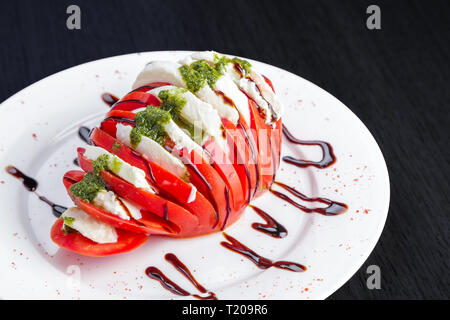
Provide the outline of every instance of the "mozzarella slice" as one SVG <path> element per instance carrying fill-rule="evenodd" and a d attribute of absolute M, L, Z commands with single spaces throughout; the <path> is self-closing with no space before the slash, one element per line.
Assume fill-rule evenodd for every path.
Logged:
<path fill-rule="evenodd" d="M 255 82 L 247 78 L 241 78 L 239 82 L 239 86 L 243 91 L 247 93 L 247 95 L 255 101 L 261 109 L 262 108 L 265 112 L 265 123 L 267 124 L 271 123 L 272 115 L 272 113 L 269 106 L 267 102 L 261 95 L 257 87 Z"/>
<path fill-rule="evenodd" d="M 185 167 L 179 159 L 172 155 L 165 149 L 159 144 L 153 140 L 143 135 L 140 142 L 135 149 L 139 153 L 147 160 L 153 162 L 157 164 L 179 177 L 184 176 L 187 172 Z M 116 127 L 117 129 L 116 134 L 116 138 L 121 142 L 130 147 L 131 147 L 130 135 L 132 128 L 131 126 L 125 125 L 119 123 Z"/>
<path fill-rule="evenodd" d="M 230 104 L 225 103 L 223 98 L 215 92 L 208 86 L 203 86 L 196 94 L 201 100 L 212 105 L 216 109 L 218 113 L 221 118 L 225 118 L 232 122 L 233 124 L 237 124 L 239 117 L 239 113 L 234 107 L 229 105 Z"/>
<path fill-rule="evenodd" d="M 250 112 L 248 98 L 243 94 L 232 80 L 225 76 L 223 76 L 218 79 L 214 85 L 215 90 L 221 92 L 228 98 L 232 100 L 235 106 L 239 111 L 245 120 L 247 124 L 250 124 Z"/>
<path fill-rule="evenodd" d="M 252 70 L 249 75 L 249 76 L 252 81 L 241 81 L 244 79 L 234 68 L 233 63 L 229 62 L 225 67 L 224 76 L 232 81 L 243 91 L 259 104 L 258 105 L 266 111 L 266 123 L 270 122 L 272 113 L 269 107 L 269 103 L 275 113 L 276 119 L 280 118 L 283 112 L 283 106 L 277 96 L 272 90 L 265 80 L 262 75 Z M 196 52 L 187 57 L 179 63 L 185 64 L 200 60 L 204 60 L 212 64 L 214 64 L 216 57 L 221 58 L 222 54 L 212 51 L 205 51 L 201 52 Z M 236 104 L 237 108 L 242 112 Z"/>
<path fill-rule="evenodd" d="M 65 221 L 64 224 L 71 228 L 76 230 L 84 236 L 89 239 L 97 243 L 113 243 L 117 242 L 118 236 L 115 228 L 96 219 L 90 216 L 83 211 L 77 207 L 72 207 L 65 211 L 61 216 Z"/>
<path fill-rule="evenodd" d="M 181 64 L 167 61 L 155 61 L 146 65 L 143 71 L 138 76 L 132 88 L 135 89 L 153 82 L 167 82 L 178 87 L 186 88 L 186 85 L 179 71 Z M 212 88 L 207 85 L 205 85 L 196 93 L 197 97 L 213 106 L 217 111 L 220 117 L 224 117 L 232 122 L 236 124 L 239 118 L 238 111 L 233 107 L 225 103 L 222 98 L 216 94 Z"/>
<path fill-rule="evenodd" d="M 134 219 L 138 220 L 142 218 L 141 209 L 143 208 L 141 207 L 133 202 L 132 202 L 121 197 L 118 197 L 122 203 L 127 209 L 128 210 L 128 214 Z"/>
<path fill-rule="evenodd" d="M 277 119 L 279 119 L 283 113 L 284 109 L 282 104 L 277 95 L 273 92 L 271 88 L 267 83 L 262 75 L 256 72 L 252 71 L 251 70 L 250 77 L 254 82 L 255 82 L 258 87 L 260 91 L 262 96 L 272 107 L 277 117 Z"/>
<path fill-rule="evenodd" d="M 148 63 L 144 69 L 138 76 L 132 87 L 134 89 L 147 85 L 154 82 L 165 82 L 170 83 L 177 86 L 185 88 L 185 84 L 179 71 L 180 64 L 168 61 L 155 61 Z"/>
<path fill-rule="evenodd" d="M 87 146 L 84 155 L 88 159 L 93 161 L 97 159 L 100 155 L 108 155 L 108 169 L 115 173 L 118 176 L 134 185 L 135 187 L 144 189 L 150 192 L 154 193 L 153 189 L 151 188 L 146 179 L 146 175 L 143 170 L 133 166 L 122 160 L 118 157 L 112 154 L 104 149 L 100 147 L 92 146 Z"/>
<path fill-rule="evenodd" d="M 201 100 L 189 91 L 176 93 L 180 95 L 187 101 L 185 105 L 180 112 L 181 117 L 190 123 L 194 125 L 194 127 L 202 129 L 207 135 L 213 137 L 215 140 L 226 153 L 228 149 L 226 141 L 223 137 L 222 134 L 223 127 L 218 112 L 208 103 Z M 163 86 L 151 90 L 148 92 L 156 96 L 162 91 L 167 90 L 176 90 L 177 87 L 173 86 Z"/>
<path fill-rule="evenodd" d="M 101 190 L 103 191 L 98 192 L 95 198 L 93 199 L 92 203 L 96 206 L 103 209 L 108 212 L 121 218 L 125 220 L 130 220 L 130 216 L 128 214 L 127 210 L 122 205 L 120 201 L 116 196 L 114 192 L 105 190 Z"/>
<path fill-rule="evenodd" d="M 170 138 L 175 144 L 176 148 L 181 149 L 186 148 L 190 152 L 194 150 L 201 155 L 203 154 L 203 149 L 188 136 L 172 119 L 165 125 L 164 129 Z"/>

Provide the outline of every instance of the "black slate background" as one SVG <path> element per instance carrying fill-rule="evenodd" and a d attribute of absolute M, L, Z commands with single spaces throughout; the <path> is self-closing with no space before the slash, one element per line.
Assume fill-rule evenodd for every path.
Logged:
<path fill-rule="evenodd" d="M 379 243 L 365 265 L 330 299 L 448 299 L 450 295 L 449 258 L 449 189 L 450 66 L 450 1 L 367 1 L 363 0 L 317 1 L 244 1 L 147 1 L 103 0 L 17 1 L 0 1 L 0 101 L 38 80 L 55 72 L 89 61 L 130 52 L 174 49 L 197 50 L 212 50 L 244 56 L 278 66 L 304 77 L 328 91 L 347 105 L 367 126 L 379 144 L 387 161 L 391 182 L 391 205 L 387 223 Z M 66 27 L 66 7 L 71 4 L 80 5 L 82 13 L 82 30 L 70 32 Z M 380 5 L 382 13 L 382 29 L 374 31 L 366 29 L 366 7 L 371 4 Z M 372 264 L 380 265 L 382 275 L 382 290 L 366 289 L 366 267 Z"/>

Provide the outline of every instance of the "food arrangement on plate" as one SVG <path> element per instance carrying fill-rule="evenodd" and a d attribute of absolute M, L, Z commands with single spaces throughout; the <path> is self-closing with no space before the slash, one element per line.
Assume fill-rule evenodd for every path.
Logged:
<path fill-rule="evenodd" d="M 213 52 L 193 53 L 181 62 L 151 61 L 138 76 L 130 93 L 114 103 L 99 127 L 93 129 L 89 138 L 94 144 L 78 150 L 78 162 L 83 171 L 69 171 L 64 175 L 63 182 L 75 205 L 63 213 L 53 226 L 51 234 L 53 241 L 62 247 L 84 255 L 104 256 L 133 250 L 146 241 L 148 236 L 154 234 L 175 237 L 191 237 L 223 230 L 237 220 L 252 199 L 261 195 L 272 186 L 280 158 L 282 105 L 274 92 L 269 80 L 252 69 L 247 61 L 237 58 L 232 58 Z"/>
<path fill-rule="evenodd" d="M 283 106 L 270 80 L 256 71 L 248 61 L 210 51 L 192 53 L 180 61 L 150 61 L 138 75 L 130 92 L 119 99 L 110 94 L 103 94 L 102 99 L 111 107 L 96 128 L 81 127 L 78 134 L 88 145 L 76 149 L 77 157 L 74 162 L 82 170 L 71 170 L 65 173 L 62 181 L 75 206 L 68 208 L 57 205 L 40 195 L 39 199 L 49 204 L 58 218 L 51 229 L 51 239 L 60 247 L 86 256 L 101 257 L 123 253 L 136 249 L 154 235 L 176 238 L 185 238 L 221 232 L 226 240 L 220 243 L 223 247 L 242 255 L 263 269 L 274 267 L 295 272 L 305 271 L 306 267 L 298 263 L 285 261 L 273 261 L 260 255 L 223 231 L 239 219 L 247 207 L 251 207 L 266 223 L 252 223 L 252 228 L 275 238 L 285 238 L 287 229 L 261 209 L 250 203 L 267 191 L 304 212 L 326 215 L 337 215 L 347 211 L 347 205 L 326 198 L 308 197 L 293 187 L 274 179 L 280 165 L 283 134 L 290 144 L 308 146 L 314 145 L 321 148 L 323 158 L 318 162 L 286 156 L 282 158 L 286 163 L 302 168 L 311 166 L 321 169 L 334 165 L 336 158 L 330 144 L 325 141 L 296 139 L 282 123 Z M 156 267 L 148 267 L 145 274 L 159 281 L 175 295 L 191 295 L 166 277 Z M 168 253 L 165 258 L 203 293 L 207 292 L 193 277 L 188 269 L 175 255 Z M 35 191 L 38 183 L 13 166 L 7 166 L 7 172 L 20 179 L 29 191 Z M 193 296 L 197 298 L 216 299 L 215 295 L 210 291 L 207 297 Z M 306 202 L 323 204 L 316 207 L 302 204 Z"/>

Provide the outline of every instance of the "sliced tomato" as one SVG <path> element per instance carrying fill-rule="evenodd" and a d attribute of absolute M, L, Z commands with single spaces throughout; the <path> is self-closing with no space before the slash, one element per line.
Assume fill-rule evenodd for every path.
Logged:
<path fill-rule="evenodd" d="M 260 156 L 261 178 L 261 184 L 262 188 L 258 190 L 255 196 L 258 196 L 271 186 L 275 170 L 275 166 L 276 160 L 275 155 L 277 152 L 272 145 L 276 142 L 274 141 L 276 138 L 270 125 L 265 124 L 265 119 L 261 115 L 256 104 L 250 99 L 248 99 L 251 116 L 251 125 L 252 132 L 256 133 L 256 140 L 258 147 L 258 152 Z"/>
<path fill-rule="evenodd" d="M 60 217 L 54 224 L 51 229 L 51 239 L 59 246 L 73 252 L 84 255 L 94 257 L 100 257 L 123 253 L 133 250 L 145 243 L 148 238 L 146 235 L 136 233 L 118 229 L 116 229 L 118 237 L 117 242 L 113 243 L 99 244 L 85 237 L 78 232 L 66 233 L 62 230 L 64 222 Z"/>
<path fill-rule="evenodd" d="M 233 150 L 234 157 L 233 162 L 234 167 L 240 179 L 242 188 L 242 192 L 246 197 L 247 203 L 250 202 L 259 184 L 259 179 L 260 173 L 258 164 L 259 162 L 259 155 L 257 151 L 257 146 L 254 142 L 252 136 L 247 133 L 243 124 L 239 123 L 239 129 L 230 121 L 226 118 L 222 118 L 222 123 L 224 126 L 230 149 Z"/>
<path fill-rule="evenodd" d="M 161 82 L 154 82 L 147 85 L 142 86 L 130 92 L 130 93 L 135 92 L 146 92 L 154 88 L 162 86 L 171 85 L 172 85 L 171 83 Z"/>
<path fill-rule="evenodd" d="M 223 228 L 228 222 L 229 216 L 232 209 L 232 202 L 231 193 L 226 184 L 215 169 L 209 164 L 210 163 L 193 149 L 189 154 L 186 149 L 177 151 L 181 159 L 189 171 L 190 176 L 190 180 L 197 188 L 212 204 L 216 213 L 216 220 L 213 225 L 214 229 Z"/>
<path fill-rule="evenodd" d="M 114 106 L 110 109 L 113 110 L 120 110 L 131 111 L 140 108 L 144 108 L 148 105 L 146 102 L 137 100 L 121 100 L 114 104 Z"/>
<path fill-rule="evenodd" d="M 113 136 L 98 128 L 94 128 L 91 134 L 92 141 L 97 145 L 114 154 L 126 162 L 145 171 L 149 182 L 159 190 L 160 195 L 182 206 L 198 217 L 201 230 L 198 232 L 201 233 L 213 232 L 212 228 L 216 223 L 216 214 L 213 206 L 200 192 L 196 192 L 195 199 L 190 202 L 188 200 L 192 190 L 192 186 L 172 173 L 166 170 L 157 164 L 153 162 L 145 160 L 141 155 L 132 149 L 116 140 Z"/>
<path fill-rule="evenodd" d="M 235 168 L 234 164 L 234 160 L 232 157 L 233 153 L 233 149 L 228 150 L 228 155 L 225 152 L 213 138 L 211 138 L 203 144 L 203 148 L 207 151 L 211 165 L 217 172 L 226 184 L 230 192 L 230 195 L 232 199 L 232 209 L 237 210 L 246 204 L 246 193 L 242 186 L 240 178 Z"/>
<path fill-rule="evenodd" d="M 174 229 L 179 229 L 179 232 L 167 235 L 178 237 L 185 236 L 191 236 L 197 233 L 199 226 L 199 222 L 197 216 L 180 206 L 170 201 L 148 191 L 135 187 L 130 183 L 115 175 L 107 171 L 101 171 L 101 174 L 108 187 L 121 197 L 131 201 L 141 206 L 147 211 L 156 215 L 161 218 L 173 223 L 176 227 L 168 226 Z M 84 156 L 85 149 L 78 147 L 78 159 L 80 166 L 84 171 L 89 172 L 93 171 L 92 162 Z M 149 224 L 143 215 L 143 219 L 137 220 L 145 225 Z"/>
<path fill-rule="evenodd" d="M 267 84 L 271 87 L 272 90 L 275 94 L 275 91 L 272 83 L 271 80 L 266 77 L 267 76 L 262 75 L 262 76 Z"/>
<path fill-rule="evenodd" d="M 107 114 L 105 119 L 101 122 L 100 127 L 103 130 L 107 132 L 111 135 L 116 136 L 116 129 L 117 123 L 120 123 L 126 125 L 134 125 L 134 122 L 136 114 L 135 113 L 131 111 L 116 110 L 112 110 L 107 113 Z"/>
<path fill-rule="evenodd" d="M 137 233 L 140 233 L 148 235 L 153 234 L 167 235 L 179 233 L 179 228 L 173 226 L 162 219 L 158 219 L 159 217 L 147 212 L 141 212 L 142 216 L 142 221 L 145 221 L 145 224 L 133 219 L 125 220 L 102 209 L 86 201 L 71 194 L 70 187 L 75 183 L 79 181 L 84 177 L 84 172 L 73 170 L 66 173 L 63 178 L 63 182 L 69 194 L 77 206 L 87 214 L 101 221 L 117 228 Z"/>
<path fill-rule="evenodd" d="M 159 106 L 161 103 L 159 99 L 155 96 L 149 93 L 145 92 L 141 92 L 135 91 L 137 92 L 130 92 L 120 100 L 127 101 L 127 100 L 134 101 L 140 101 L 147 104 L 148 105 L 152 105 Z"/>

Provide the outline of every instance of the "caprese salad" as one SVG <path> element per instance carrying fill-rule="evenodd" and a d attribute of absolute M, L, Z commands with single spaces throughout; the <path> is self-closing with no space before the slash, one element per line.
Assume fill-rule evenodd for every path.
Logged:
<path fill-rule="evenodd" d="M 212 51 L 193 53 L 180 62 L 156 61 L 148 63 L 133 84 L 133 90 L 113 105 L 100 125 L 91 131 L 90 139 L 94 144 L 78 149 L 78 163 L 83 171 L 71 170 L 64 175 L 63 182 L 75 206 L 65 211 L 52 227 L 51 237 L 55 243 L 64 248 L 87 256 L 105 256 L 130 251 L 144 243 L 150 235 L 163 235 L 173 237 L 190 237 L 223 230 L 238 219 L 251 200 L 270 188 L 279 165 L 282 133 L 281 120 L 283 109 L 270 81 L 256 71 L 248 61 L 236 57 L 232 58 Z"/>

